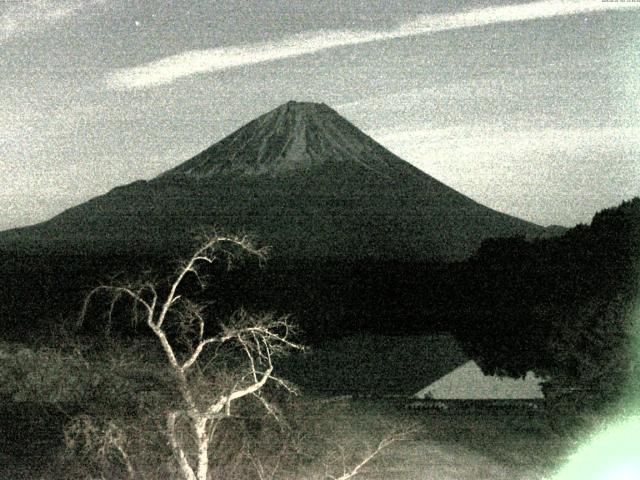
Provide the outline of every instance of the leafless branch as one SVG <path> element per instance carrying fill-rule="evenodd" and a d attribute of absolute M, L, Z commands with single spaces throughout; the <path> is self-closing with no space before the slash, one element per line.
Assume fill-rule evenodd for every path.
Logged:
<path fill-rule="evenodd" d="M 185 373 L 198 359 L 205 347 L 210 344 L 217 343 L 223 343 L 224 340 L 216 337 L 214 338 L 209 338 L 205 340 L 199 342 L 196 348 L 192 354 L 179 368 Z"/>
<path fill-rule="evenodd" d="M 343 472 L 339 477 L 328 473 L 329 467 L 325 465 L 325 475 L 328 480 L 348 480 L 358 475 L 361 469 L 379 455 L 384 450 L 397 441 L 406 439 L 415 429 L 408 429 L 406 430 L 392 433 L 381 439 L 376 448 L 365 454 L 361 461 L 349 470 L 346 464 L 343 447 L 339 446 L 342 459 L 342 470 Z"/>
<path fill-rule="evenodd" d="M 108 316 L 110 322 L 117 302 L 123 297 L 127 297 L 133 301 L 133 319 L 139 318 L 139 308 L 144 312 L 143 318 L 160 343 L 173 373 L 185 407 L 184 414 L 196 443 L 196 451 L 186 453 L 176 431 L 176 423 L 181 413 L 177 411 L 167 413 L 167 433 L 182 476 L 188 480 L 206 480 L 208 468 L 208 449 L 213 433 L 220 419 L 231 415 L 231 404 L 236 400 L 251 395 L 257 398 L 269 413 L 277 417 L 277 411 L 258 393 L 270 379 L 293 393 L 294 388 L 283 380 L 273 375 L 273 356 L 291 349 L 302 349 L 301 345 L 292 340 L 293 329 L 287 317 L 275 317 L 269 314 L 253 315 L 242 309 L 233 316 L 228 325 L 222 325 L 218 335 L 205 338 L 205 314 L 202 306 L 184 297 L 179 292 L 184 279 L 191 273 L 202 288 L 205 284 L 204 275 L 199 270 L 200 265 L 213 263 L 224 258 L 229 262 L 236 258 L 233 248 L 263 260 L 267 254 L 265 250 L 254 247 L 248 237 L 226 236 L 208 237 L 186 262 L 180 266 L 168 287 L 168 292 L 160 299 L 158 293 L 161 289 L 155 283 L 149 282 L 132 285 L 102 285 L 92 290 L 85 299 L 80 316 L 80 323 L 86 317 L 89 304 L 98 293 L 107 293 L 110 297 Z M 221 345 L 231 343 L 239 347 L 246 357 L 247 373 L 231 384 L 229 389 L 216 397 L 196 395 L 194 379 L 191 370 L 203 356 L 215 358 Z M 189 350 L 186 359 L 172 344 L 177 338 L 168 336 L 166 326 L 170 323 L 178 328 L 178 341 L 186 339 Z"/>

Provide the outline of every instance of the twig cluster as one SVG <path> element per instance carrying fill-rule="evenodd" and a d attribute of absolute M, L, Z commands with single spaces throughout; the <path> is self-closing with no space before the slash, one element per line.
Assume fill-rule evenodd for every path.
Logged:
<path fill-rule="evenodd" d="M 107 317 L 110 324 L 117 301 L 128 297 L 133 303 L 134 321 L 145 323 L 159 341 L 170 368 L 174 375 L 184 408 L 167 412 L 166 425 L 169 443 L 177 461 L 182 477 L 189 480 L 206 480 L 208 470 L 208 448 L 212 434 L 221 418 L 230 416 L 232 402 L 250 395 L 258 399 L 268 412 L 278 419 L 276 410 L 259 392 L 270 380 L 294 393 L 294 388 L 274 374 L 273 357 L 288 350 L 303 348 L 292 339 L 293 330 L 288 318 L 269 315 L 254 315 L 244 310 L 239 311 L 225 324 L 221 324 L 218 335 L 206 336 L 206 318 L 203 306 L 182 296 L 179 289 L 187 276 L 192 275 L 203 289 L 206 284 L 206 276 L 201 272 L 200 266 L 223 260 L 229 265 L 236 257 L 235 250 L 265 259 L 266 250 L 256 248 L 247 237 L 215 236 L 207 239 L 178 270 L 165 296 L 160 294 L 158 285 L 153 282 L 142 282 L 136 285 L 102 285 L 91 291 L 85 300 L 81 314 L 81 322 L 85 317 L 92 298 L 99 293 L 107 293 L 110 298 Z M 203 358 L 215 359 L 221 345 L 233 344 L 241 349 L 246 361 L 246 371 L 222 392 L 204 401 L 196 397 L 191 375 Z M 197 444 L 194 448 L 187 447 L 178 434 L 177 423 L 185 419 Z M 175 347 L 176 339 L 167 334 L 168 325 L 173 323 L 189 346 L 186 355 Z"/>

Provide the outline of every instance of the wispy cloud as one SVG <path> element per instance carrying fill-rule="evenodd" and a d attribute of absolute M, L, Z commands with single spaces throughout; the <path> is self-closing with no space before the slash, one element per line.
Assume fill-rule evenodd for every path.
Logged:
<path fill-rule="evenodd" d="M 607 147 L 617 150 L 640 150 L 640 126 L 612 127 L 532 128 L 523 127 L 519 130 L 512 130 L 500 125 L 458 125 L 439 129 L 429 126 L 414 128 L 407 126 L 380 129 L 369 133 L 373 138 L 397 152 L 404 158 L 409 158 L 431 162 L 434 156 L 445 150 L 447 161 L 456 156 L 467 156 L 473 160 L 474 155 L 486 155 L 494 158 L 532 154 L 552 155 L 561 152 L 578 153 Z M 491 171 L 487 169 L 486 174 L 491 175 Z M 640 174 L 640 164 L 637 170 Z"/>
<path fill-rule="evenodd" d="M 306 55 L 333 48 L 428 34 L 442 31 L 468 28 L 500 23 L 525 21 L 553 17 L 623 9 L 640 9 L 640 3 L 628 2 L 608 2 L 601 0 L 546 0 L 522 4 L 481 8 L 450 14 L 423 15 L 389 30 L 375 31 L 371 30 L 357 31 L 322 31 L 293 36 L 275 42 L 189 51 L 163 58 L 159 60 L 134 67 L 119 69 L 110 73 L 107 78 L 108 87 L 114 89 L 141 89 L 170 83 L 178 79 L 200 73 L 211 72 Z"/>
<path fill-rule="evenodd" d="M 58 0 L 54 1 L 48 0 L 0 1 L 0 44 L 23 34 L 35 32 L 56 24 L 77 13 L 86 6 L 99 3 L 103 0 L 84 1 L 78 0 Z"/>

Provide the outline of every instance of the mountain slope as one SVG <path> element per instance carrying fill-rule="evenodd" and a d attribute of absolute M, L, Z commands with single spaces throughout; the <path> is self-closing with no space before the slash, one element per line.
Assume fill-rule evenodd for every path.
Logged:
<path fill-rule="evenodd" d="M 252 233 L 261 243 L 272 246 L 275 255 L 299 258 L 329 257 L 350 258 L 365 257 L 416 260 L 434 259 L 449 260 L 464 258 L 472 253 L 484 238 L 518 235 L 541 235 L 543 228 L 484 207 L 429 176 L 388 151 L 324 104 L 289 102 L 259 117 L 186 162 L 149 181 L 140 181 L 115 189 L 35 226 L 0 233 L 0 248 L 51 250 L 55 251 L 164 253 L 180 251 L 200 225 L 211 225 L 222 231 Z"/>
<path fill-rule="evenodd" d="M 273 175 L 292 171 L 307 170 L 324 165 L 328 162 L 357 165 L 385 177 L 406 171 L 406 164 L 389 157 L 389 152 L 364 134 L 325 104 L 289 102 L 259 117 L 188 161 L 165 173 L 161 177 L 184 175 L 195 177 L 207 177 L 219 174 L 236 173 L 254 175 L 267 173 Z"/>

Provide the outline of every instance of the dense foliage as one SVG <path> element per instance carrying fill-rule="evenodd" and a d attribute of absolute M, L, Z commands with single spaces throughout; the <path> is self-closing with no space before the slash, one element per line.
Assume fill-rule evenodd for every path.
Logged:
<path fill-rule="evenodd" d="M 456 331 L 468 350 L 479 360 L 485 371 L 521 376 L 531 369 L 554 380 L 547 384 L 547 393 L 552 396 L 561 390 L 574 391 L 587 403 L 597 403 L 618 397 L 629 378 L 633 355 L 632 340 L 639 325 L 633 323 L 640 275 L 640 199 L 636 198 L 617 207 L 604 210 L 595 215 L 590 226 L 579 225 L 560 237 L 533 241 L 517 238 L 486 241 L 470 260 L 461 264 L 458 284 L 461 306 Z"/>

